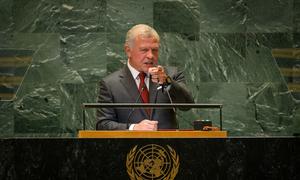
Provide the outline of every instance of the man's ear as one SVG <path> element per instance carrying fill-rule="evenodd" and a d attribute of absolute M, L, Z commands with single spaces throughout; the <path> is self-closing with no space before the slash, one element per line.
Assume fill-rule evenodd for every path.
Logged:
<path fill-rule="evenodd" d="M 130 47 L 126 44 L 124 46 L 124 50 L 128 58 L 132 57 L 131 56 L 131 51 Z"/>

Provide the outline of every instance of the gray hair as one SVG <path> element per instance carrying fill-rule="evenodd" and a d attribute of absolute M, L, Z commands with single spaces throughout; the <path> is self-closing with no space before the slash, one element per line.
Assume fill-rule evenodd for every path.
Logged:
<path fill-rule="evenodd" d="M 149 37 L 153 37 L 159 42 L 160 42 L 160 38 L 156 30 L 149 26 L 144 24 L 140 24 L 133 26 L 127 33 L 125 43 L 125 45 L 129 45 L 127 46 L 132 47 L 134 41 L 137 36 Z"/>

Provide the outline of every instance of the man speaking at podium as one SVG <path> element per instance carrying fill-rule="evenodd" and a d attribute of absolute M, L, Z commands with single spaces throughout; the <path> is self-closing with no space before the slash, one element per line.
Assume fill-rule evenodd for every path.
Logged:
<path fill-rule="evenodd" d="M 163 67 L 158 64 L 158 58 L 160 42 L 160 38 L 158 34 L 151 26 L 140 24 L 131 28 L 127 33 L 124 48 L 126 54 L 128 58 L 127 64 L 121 69 L 111 74 L 100 81 L 100 90 L 97 101 L 100 103 L 194 103 L 192 96 L 187 89 L 184 83 L 184 76 L 182 72 L 178 72 L 176 67 Z M 118 108 L 97 108 L 97 119 L 96 130 L 147 130 L 170 129 L 174 129 L 178 128 L 178 124 L 176 120 L 176 114 L 174 109 L 148 109 L 130 108 L 126 109 Z"/>

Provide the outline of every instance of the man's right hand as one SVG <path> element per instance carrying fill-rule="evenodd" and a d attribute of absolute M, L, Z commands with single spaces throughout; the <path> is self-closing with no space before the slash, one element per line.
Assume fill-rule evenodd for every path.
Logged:
<path fill-rule="evenodd" d="M 139 123 L 134 125 L 133 130 L 148 130 L 152 131 L 151 130 L 153 131 L 157 130 L 158 121 L 150 120 L 144 119 L 146 120 L 143 120 Z"/>

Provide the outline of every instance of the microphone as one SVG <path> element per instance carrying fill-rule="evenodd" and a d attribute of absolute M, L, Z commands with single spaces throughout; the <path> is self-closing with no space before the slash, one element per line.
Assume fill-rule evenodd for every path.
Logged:
<path fill-rule="evenodd" d="M 172 98 L 171 98 L 168 87 L 166 88 L 166 92 L 170 101 L 170 104 L 173 104 Z M 175 117 L 177 128 L 178 130 L 179 128 L 179 124 L 177 118 Z M 172 108 L 174 113 L 176 114 L 176 110 L 174 107 Z"/>
<path fill-rule="evenodd" d="M 164 92 L 164 91 L 166 84 L 164 83 L 158 82 L 158 85 L 157 90 L 161 89 L 162 91 L 163 94 Z M 156 65 L 152 67 L 157 68 L 160 67 Z M 150 80 L 152 80 L 152 76 L 150 73 Z"/>
<path fill-rule="evenodd" d="M 162 89 L 162 93 L 164 93 L 165 90 L 169 91 L 171 83 L 172 83 L 172 80 L 170 76 L 167 76 L 166 78 L 166 82 L 159 82 L 158 85 L 161 86 L 157 88 L 160 89 L 161 88 Z"/>
<path fill-rule="evenodd" d="M 169 100 L 171 105 L 172 103 L 173 105 L 173 101 L 169 93 L 169 87 L 170 85 L 165 86 L 165 84 L 158 84 L 157 90 L 155 95 L 155 99 L 154 103 L 157 103 L 157 98 L 159 90 L 162 89 L 163 94 L 165 92 L 166 92 Z M 177 129 L 179 129 L 179 124 L 176 117 L 175 117 Z M 150 114 L 150 119 L 152 119 L 153 113 L 155 109 L 152 109 L 151 116 Z M 175 114 L 176 114 L 176 109 L 173 107 L 172 109 Z"/>
<path fill-rule="evenodd" d="M 160 85 L 157 89 L 157 90 L 155 94 L 155 98 L 154 103 L 156 104 L 157 103 L 158 91 L 160 87 Z M 148 119 L 152 120 L 154 110 L 156 109 L 152 108 L 151 111 L 150 118 Z"/>
<path fill-rule="evenodd" d="M 129 121 L 132 115 L 135 110 L 135 108 L 132 108 L 129 114 L 128 115 L 126 122 L 127 129 L 129 129 Z M 135 101 L 136 104 L 141 98 L 142 94 L 142 93 L 145 89 L 146 88 L 146 84 L 144 84 L 141 89 L 141 91 L 139 91 L 139 94 Z"/>
<path fill-rule="evenodd" d="M 161 88 L 162 93 L 164 93 L 165 85 L 166 84 L 162 83 L 160 84 L 159 82 L 157 90 L 160 90 Z"/>

